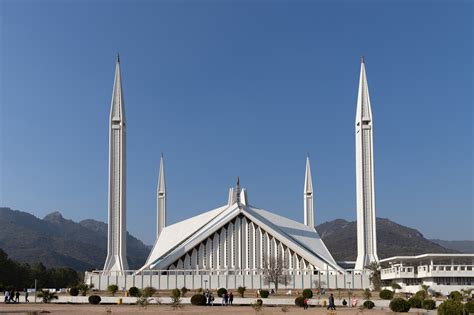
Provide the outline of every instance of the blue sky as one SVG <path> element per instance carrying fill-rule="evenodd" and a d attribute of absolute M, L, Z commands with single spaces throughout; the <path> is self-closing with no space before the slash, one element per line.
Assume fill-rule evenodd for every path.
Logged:
<path fill-rule="evenodd" d="M 155 239 L 155 195 L 160 153 L 164 151 L 168 194 L 168 220 L 172 223 L 226 203 L 228 189 L 239 175 L 252 204 L 297 220 L 303 221 L 303 184 L 306 152 L 310 153 L 315 191 L 315 219 L 318 224 L 336 218 L 355 220 L 354 120 L 361 55 L 365 55 L 373 111 L 377 215 L 418 229 L 427 236 L 448 239 L 473 239 L 473 97 L 473 6 L 467 2 L 348 2 L 190 1 L 166 2 L 136 1 L 100 2 L 78 1 L 50 2 L 2 1 L 0 5 L 1 30 L 0 65 L 0 205 L 31 212 L 40 217 L 57 210 L 72 220 L 91 218 L 107 221 L 108 116 L 113 83 L 115 54 L 120 51 L 127 121 L 128 231 L 150 244 Z"/>

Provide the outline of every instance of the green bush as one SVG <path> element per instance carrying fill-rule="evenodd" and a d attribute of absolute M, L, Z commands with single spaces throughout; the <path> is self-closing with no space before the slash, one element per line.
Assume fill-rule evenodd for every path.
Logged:
<path fill-rule="evenodd" d="M 420 290 L 415 293 L 415 297 L 416 297 L 422 300 L 426 299 L 428 296 L 427 291 L 424 290 Z"/>
<path fill-rule="evenodd" d="M 181 293 L 183 297 L 185 296 L 188 291 L 189 293 L 189 289 L 184 286 L 181 288 Z"/>
<path fill-rule="evenodd" d="M 143 298 L 144 297 L 151 297 L 155 294 L 157 290 L 153 287 L 145 287 L 142 291 Z"/>
<path fill-rule="evenodd" d="M 366 300 L 363 304 L 363 307 L 368 309 L 372 309 L 375 305 L 374 302 L 373 302 L 369 300 L 367 302 Z"/>
<path fill-rule="evenodd" d="M 198 305 L 203 306 L 201 305 L 206 305 L 206 297 L 202 294 L 196 294 L 191 297 L 191 304 L 194 305 Z"/>
<path fill-rule="evenodd" d="M 410 303 L 404 299 L 402 298 L 396 298 L 392 300 L 389 305 L 390 309 L 394 312 L 408 312 L 410 309 Z"/>
<path fill-rule="evenodd" d="M 463 305 L 460 301 L 454 300 L 447 300 L 445 301 L 439 305 L 438 310 L 438 315 L 454 315 L 463 314 Z"/>
<path fill-rule="evenodd" d="M 97 295 L 93 295 L 89 296 L 88 300 L 90 304 L 94 304 L 95 305 L 100 304 L 101 301 L 101 297 Z"/>
<path fill-rule="evenodd" d="M 244 296 L 245 290 L 246 292 L 246 287 L 244 286 L 239 286 L 237 290 L 241 298 L 245 297 Z"/>
<path fill-rule="evenodd" d="M 257 299 L 255 303 L 256 305 L 261 306 L 263 305 L 263 300 L 261 299 Z"/>
<path fill-rule="evenodd" d="M 422 308 L 428 310 L 432 310 L 436 309 L 436 302 L 433 300 L 427 299 L 422 302 Z"/>
<path fill-rule="evenodd" d="M 474 314 L 474 300 L 472 300 L 464 304 L 464 308 L 466 313 L 469 314 Z"/>
<path fill-rule="evenodd" d="M 72 296 L 78 296 L 79 292 L 79 289 L 75 287 L 69 289 L 69 294 Z"/>
<path fill-rule="evenodd" d="M 458 291 L 452 291 L 449 295 L 449 299 L 457 301 L 461 301 L 462 299 L 462 294 Z"/>
<path fill-rule="evenodd" d="M 107 287 L 107 291 L 109 291 L 112 295 L 113 297 L 118 290 L 118 286 L 116 284 L 112 284 Z"/>
<path fill-rule="evenodd" d="M 304 307 L 304 303 L 305 297 L 301 296 L 299 296 L 295 298 L 295 305 L 299 306 L 300 307 Z"/>
<path fill-rule="evenodd" d="M 179 298 L 181 296 L 181 292 L 180 290 L 176 288 L 175 290 L 174 288 L 171 292 L 171 297 L 174 298 Z"/>
<path fill-rule="evenodd" d="M 304 289 L 302 293 L 302 296 L 307 298 L 309 299 L 313 297 L 313 293 L 311 289 Z"/>
<path fill-rule="evenodd" d="M 128 290 L 129 296 L 134 297 L 138 297 L 140 294 L 140 290 L 136 287 L 132 287 Z"/>
<path fill-rule="evenodd" d="M 268 290 L 260 290 L 260 297 L 264 298 L 268 298 L 268 297 L 270 293 Z"/>
<path fill-rule="evenodd" d="M 421 299 L 418 295 L 417 297 L 416 295 L 407 300 L 409 304 L 410 304 L 411 308 L 421 308 L 422 306 L 423 299 Z"/>
<path fill-rule="evenodd" d="M 227 293 L 227 290 L 224 288 L 219 288 L 217 291 L 218 298 L 219 297 L 221 297 Z"/>
<path fill-rule="evenodd" d="M 390 290 L 386 289 L 385 289 L 381 291 L 380 290 L 379 297 L 382 299 L 387 300 L 391 300 L 393 298 L 394 292 Z"/>

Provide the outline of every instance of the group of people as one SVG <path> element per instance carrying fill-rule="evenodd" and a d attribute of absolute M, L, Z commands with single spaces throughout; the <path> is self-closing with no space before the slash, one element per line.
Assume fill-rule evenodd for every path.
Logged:
<path fill-rule="evenodd" d="M 222 306 L 226 306 L 233 305 L 233 301 L 234 297 L 233 293 L 230 291 L 231 292 L 226 292 L 223 294 L 222 295 L 222 300 L 221 304 Z M 213 293 L 208 289 L 207 288 L 204 294 L 204 295 L 206 298 L 206 303 L 208 306 L 212 306 L 214 305 L 214 301 L 215 299 Z"/>
<path fill-rule="evenodd" d="M 19 303 L 20 292 L 17 290 L 12 289 L 10 290 L 5 290 L 4 297 L 4 303 Z M 28 296 L 28 292 L 26 288 L 25 290 L 25 302 L 29 303 Z"/>

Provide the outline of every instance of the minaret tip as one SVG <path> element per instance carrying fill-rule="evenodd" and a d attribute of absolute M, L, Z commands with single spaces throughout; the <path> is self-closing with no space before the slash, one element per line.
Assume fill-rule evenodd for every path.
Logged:
<path fill-rule="evenodd" d="M 365 64 L 365 59 L 363 55 L 361 57 L 361 63 Z"/>
<path fill-rule="evenodd" d="M 311 158 L 310 157 L 309 152 L 307 152 L 307 159 Z"/>
<path fill-rule="evenodd" d="M 119 53 L 117 53 L 116 60 L 117 63 L 120 63 L 120 57 Z"/>
<path fill-rule="evenodd" d="M 240 187 L 240 180 L 238 176 L 237 179 L 236 187 Z"/>
<path fill-rule="evenodd" d="M 161 152 L 161 156 L 162 160 L 164 156 L 163 153 L 164 152 Z"/>

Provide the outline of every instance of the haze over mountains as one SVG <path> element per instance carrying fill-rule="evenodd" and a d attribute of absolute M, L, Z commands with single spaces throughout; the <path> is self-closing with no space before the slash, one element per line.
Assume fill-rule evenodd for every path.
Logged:
<path fill-rule="evenodd" d="M 54 212 L 40 219 L 26 212 L 19 211 L 4 207 L 0 207 L 0 247 L 13 259 L 21 262 L 30 263 L 42 262 L 46 267 L 71 267 L 77 270 L 96 269 L 101 269 L 105 261 L 107 249 L 107 227 L 105 223 L 90 219 L 77 222 L 66 219 L 58 212 Z M 436 242 L 427 239 L 418 231 L 398 224 L 386 219 L 377 218 L 378 253 L 380 258 L 398 255 L 409 255 L 427 253 L 444 253 L 461 251 L 472 252 L 474 241 L 448 241 L 436 240 Z M 317 230 L 328 248 L 336 260 L 355 260 L 357 248 L 356 241 L 356 222 L 350 222 L 340 219 L 317 225 Z M 150 252 L 150 247 L 128 233 L 127 238 L 127 258 L 131 269 L 137 269 L 143 265 Z"/>

